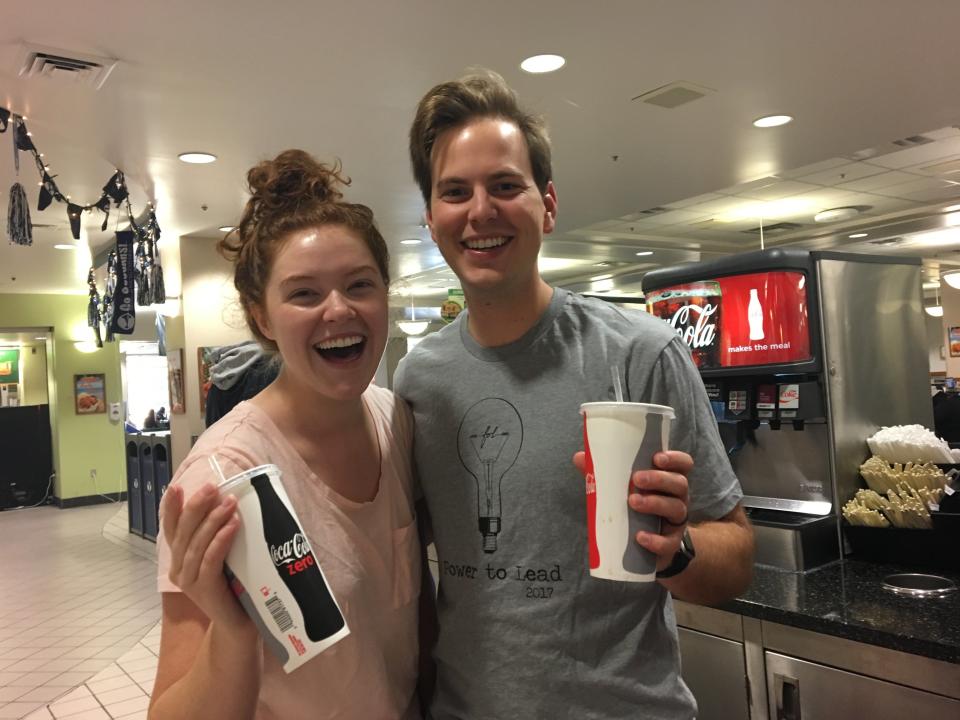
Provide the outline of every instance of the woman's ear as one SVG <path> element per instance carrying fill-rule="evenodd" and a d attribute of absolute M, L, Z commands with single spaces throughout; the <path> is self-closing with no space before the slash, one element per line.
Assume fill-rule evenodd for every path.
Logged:
<path fill-rule="evenodd" d="M 249 312 L 261 334 L 268 339 L 275 342 L 275 339 L 271 333 L 270 326 L 267 315 L 259 304 L 252 303 L 247 307 Z"/>

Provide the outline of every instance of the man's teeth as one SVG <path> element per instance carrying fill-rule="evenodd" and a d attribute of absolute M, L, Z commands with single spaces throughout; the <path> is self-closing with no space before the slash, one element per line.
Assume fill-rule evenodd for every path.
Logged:
<path fill-rule="evenodd" d="M 325 350 L 337 348 L 349 347 L 363 342 L 363 338 L 360 336 L 349 336 L 329 340 L 318 343 L 315 347 L 321 350 Z"/>
<path fill-rule="evenodd" d="M 466 246 L 470 249 L 486 249 L 503 245 L 508 241 L 508 237 L 496 237 L 494 238 L 485 238 L 465 241 Z"/>

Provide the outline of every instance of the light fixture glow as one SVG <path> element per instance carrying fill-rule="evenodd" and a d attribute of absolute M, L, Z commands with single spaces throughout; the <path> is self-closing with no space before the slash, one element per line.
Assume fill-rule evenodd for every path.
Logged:
<path fill-rule="evenodd" d="M 953 204 L 955 205 L 951 205 L 944 208 L 944 212 L 953 212 L 960 211 L 960 204 Z"/>
<path fill-rule="evenodd" d="M 400 244 L 407 245 L 417 245 L 422 243 L 422 240 L 414 238 L 405 239 L 400 241 Z"/>
<path fill-rule="evenodd" d="M 852 239 L 856 239 L 866 237 L 868 236 L 868 233 L 863 232 L 865 233 L 855 233 L 848 236 L 848 237 Z"/>
<path fill-rule="evenodd" d="M 960 289 L 960 270 L 953 270 L 942 275 L 942 280 L 948 284 L 951 287 L 955 289 Z"/>
<path fill-rule="evenodd" d="M 832 208 L 820 211 L 814 215 L 814 221 L 819 223 L 826 222 L 833 222 L 851 219 L 859 215 L 861 211 L 857 208 L 853 207 L 839 207 L 837 208 Z"/>
<path fill-rule="evenodd" d="M 649 256 L 653 254 L 653 251 L 639 251 L 641 252 L 636 252 L 636 256 Z"/>
<path fill-rule="evenodd" d="M 191 164 L 206 164 L 214 162 L 217 160 L 216 156 L 210 153 L 195 151 L 180 153 L 177 157 L 183 162 Z"/>
<path fill-rule="evenodd" d="M 222 232 L 230 232 L 234 230 L 236 228 L 233 226 L 221 226 L 217 229 Z"/>
<path fill-rule="evenodd" d="M 613 275 L 609 274 L 600 275 L 594 276 L 590 278 L 591 281 L 596 282 L 611 279 Z"/>
<path fill-rule="evenodd" d="M 564 66 L 566 60 L 561 56 L 553 54 L 542 54 L 529 57 L 522 61 L 520 65 L 521 69 L 529 73 L 536 74 L 549 73 L 557 70 Z"/>
<path fill-rule="evenodd" d="M 95 352 L 99 349 L 95 342 L 87 340 L 85 341 L 78 341 L 74 342 L 74 346 L 77 351 L 87 354 Z"/>
<path fill-rule="evenodd" d="M 942 317 L 944 313 L 943 307 L 940 305 L 934 305 L 932 306 L 926 306 L 924 309 L 927 314 L 933 317 Z"/>
<path fill-rule="evenodd" d="M 726 223 L 737 222 L 748 219 L 763 219 L 763 220 L 793 216 L 809 211 L 813 202 L 810 198 L 798 197 L 789 197 L 778 200 L 767 202 L 759 202 L 755 201 L 744 203 L 714 217 L 714 221 Z"/>
<path fill-rule="evenodd" d="M 75 245 L 69 244 L 55 244 L 53 249 L 62 250 L 76 250 L 79 248 Z"/>
<path fill-rule="evenodd" d="M 407 335 L 418 335 L 424 332 L 427 328 L 429 324 L 429 321 L 397 321 L 397 327 Z"/>
<path fill-rule="evenodd" d="M 754 126 L 760 128 L 769 128 L 781 126 L 792 122 L 793 117 L 788 115 L 770 115 L 758 118 L 752 122 Z"/>

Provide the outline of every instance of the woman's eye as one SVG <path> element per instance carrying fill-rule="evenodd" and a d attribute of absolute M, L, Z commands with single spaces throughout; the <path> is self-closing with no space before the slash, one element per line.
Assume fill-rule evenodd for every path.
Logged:
<path fill-rule="evenodd" d="M 453 187 L 444 189 L 440 193 L 440 197 L 444 199 L 457 199 L 465 197 L 466 191 L 462 188 Z"/>
<path fill-rule="evenodd" d="M 371 280 L 366 279 L 362 280 L 358 280 L 350 285 L 350 289 L 356 289 L 363 290 L 375 287 L 375 283 Z"/>
<path fill-rule="evenodd" d="M 304 300 L 309 299 L 315 296 L 317 294 L 312 290 L 304 288 L 302 289 L 297 289 L 290 293 L 289 298 L 291 300 Z"/>

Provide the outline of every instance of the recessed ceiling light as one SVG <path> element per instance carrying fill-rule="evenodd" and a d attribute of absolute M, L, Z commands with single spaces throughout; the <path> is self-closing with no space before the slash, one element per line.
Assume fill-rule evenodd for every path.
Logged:
<path fill-rule="evenodd" d="M 40 340 L 45 341 L 47 338 L 44 336 L 38 336 L 33 339 L 35 340 Z"/>
<path fill-rule="evenodd" d="M 562 56 L 551 54 L 543 54 L 529 57 L 522 61 L 520 65 L 521 69 L 527 72 L 535 74 L 549 73 L 557 70 L 565 64 L 565 60 Z"/>
<path fill-rule="evenodd" d="M 815 222 L 835 222 L 850 219 L 859 215 L 861 211 L 857 208 L 853 207 L 840 207 L 823 210 L 814 215 Z"/>
<path fill-rule="evenodd" d="M 788 115 L 770 115 L 761 117 L 753 121 L 753 126 L 760 128 L 768 128 L 781 126 L 792 122 L 793 117 Z"/>
<path fill-rule="evenodd" d="M 416 245 L 421 244 L 422 240 L 414 238 L 406 239 L 400 241 L 401 244 L 408 245 Z"/>
<path fill-rule="evenodd" d="M 866 237 L 868 236 L 868 233 L 863 232 L 861 233 L 855 233 L 848 236 L 849 238 L 854 239 Z"/>
<path fill-rule="evenodd" d="M 193 164 L 205 164 L 214 162 L 217 158 L 214 154 L 192 151 L 179 154 L 178 157 L 182 162 Z"/>
<path fill-rule="evenodd" d="M 235 227 L 233 226 L 221 226 L 217 229 L 222 232 L 229 232 L 235 229 Z"/>
<path fill-rule="evenodd" d="M 54 244 L 54 248 L 58 250 L 74 250 L 78 249 L 76 245 L 68 244 Z"/>
<path fill-rule="evenodd" d="M 956 204 L 945 207 L 944 210 L 946 212 L 951 212 L 960 211 L 960 204 Z"/>
<path fill-rule="evenodd" d="M 641 251 L 636 253 L 636 256 L 648 256 L 653 254 L 653 251 Z"/>

